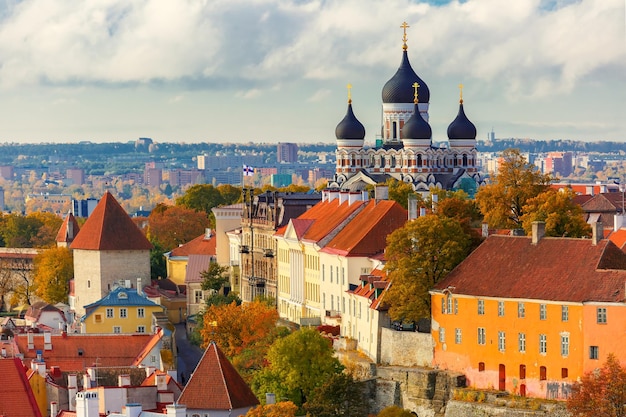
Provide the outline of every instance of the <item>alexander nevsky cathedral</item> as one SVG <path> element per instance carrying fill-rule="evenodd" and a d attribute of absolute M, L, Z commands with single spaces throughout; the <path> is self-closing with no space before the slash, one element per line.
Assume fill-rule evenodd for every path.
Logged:
<path fill-rule="evenodd" d="M 461 97 L 457 116 L 447 128 L 448 146 L 433 146 L 432 131 L 428 122 L 430 93 L 428 86 L 414 71 L 408 59 L 406 30 L 409 26 L 403 22 L 404 29 L 402 59 L 398 70 L 382 89 L 382 117 L 381 138 L 374 147 L 364 147 L 365 129 L 354 113 L 350 96 L 346 115 L 336 128 L 337 149 L 336 154 L 336 172 L 328 187 L 360 192 L 368 185 L 384 183 L 389 177 L 412 184 L 415 191 L 427 193 L 432 186 L 448 190 L 462 189 L 472 195 L 481 181 L 477 166 L 476 149 L 476 127 L 465 115 L 461 89 Z"/>

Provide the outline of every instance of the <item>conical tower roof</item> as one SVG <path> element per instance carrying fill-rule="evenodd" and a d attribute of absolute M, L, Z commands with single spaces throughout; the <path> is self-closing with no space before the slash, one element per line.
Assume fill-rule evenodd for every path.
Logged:
<path fill-rule="evenodd" d="M 77 221 L 73 214 L 70 211 L 65 218 L 57 234 L 56 239 L 56 243 L 65 243 L 70 244 L 74 239 L 77 235 L 80 229 Z"/>
<path fill-rule="evenodd" d="M 111 194 L 107 191 L 98 204 L 81 229 L 80 234 L 76 236 L 70 247 L 72 249 L 97 250 L 150 250 L 152 246 L 145 236 Z"/>

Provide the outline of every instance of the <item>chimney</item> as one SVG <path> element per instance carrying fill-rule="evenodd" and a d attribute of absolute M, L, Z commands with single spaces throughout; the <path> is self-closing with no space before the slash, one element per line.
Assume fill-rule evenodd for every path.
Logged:
<path fill-rule="evenodd" d="M 321 202 L 329 201 L 329 190 L 327 189 L 323 189 L 321 194 L 322 194 Z"/>
<path fill-rule="evenodd" d="M 388 200 L 388 186 L 381 185 L 377 185 L 376 187 L 375 185 L 375 199 L 377 202 L 383 200 Z"/>
<path fill-rule="evenodd" d="M 97 392 L 87 391 L 80 391 L 82 392 L 76 393 L 74 397 L 70 397 L 70 403 L 75 404 L 75 408 L 70 411 L 76 411 L 76 417 L 99 417 L 99 405 Z"/>
<path fill-rule="evenodd" d="M 28 332 L 27 335 L 27 349 L 29 350 L 33 350 L 34 348 L 34 335 L 32 332 Z"/>
<path fill-rule="evenodd" d="M 362 201 L 367 202 L 369 199 L 369 195 L 368 191 L 364 190 L 362 191 L 361 192 L 362 196 L 361 197 Z"/>
<path fill-rule="evenodd" d="M 5 358 L 7 357 L 7 353 L 6 348 L 2 348 L 1 351 L 1 355 L 4 359 Z"/>
<path fill-rule="evenodd" d="M 347 201 L 348 201 L 348 197 L 349 191 L 341 191 L 339 194 L 339 203 L 340 205 Z"/>
<path fill-rule="evenodd" d="M 155 377 L 155 381 L 157 389 L 157 391 L 165 391 L 168 389 L 167 382 L 167 375 L 165 374 L 156 374 Z"/>
<path fill-rule="evenodd" d="M 126 405 L 122 411 L 123 411 L 123 415 L 126 417 L 139 417 L 142 413 L 142 405 L 139 403 L 128 403 L 130 404 L 126 404 Z"/>
<path fill-rule="evenodd" d="M 330 202 L 339 197 L 339 193 L 341 192 L 337 189 L 332 189 L 329 191 L 328 198 L 328 202 Z"/>
<path fill-rule="evenodd" d="M 49 332 L 44 332 L 44 350 L 52 350 L 51 335 L 51 333 Z"/>
<path fill-rule="evenodd" d="M 166 417 L 185 417 L 186 415 L 186 407 L 185 405 L 177 404 L 170 404 L 166 405 Z"/>
<path fill-rule="evenodd" d="M 596 245 L 600 242 L 599 241 L 603 239 L 603 227 L 602 222 L 595 222 L 591 224 L 592 230 L 592 245 Z"/>
<path fill-rule="evenodd" d="M 46 375 L 46 366 L 45 362 L 37 362 L 36 365 L 36 369 L 40 376 L 45 377 Z"/>
<path fill-rule="evenodd" d="M 432 208 L 432 212 L 435 213 L 437 212 L 438 202 L 438 195 L 433 193 L 431 194 Z"/>
<path fill-rule="evenodd" d="M 142 286 L 143 288 L 142 282 L 142 278 L 138 277 L 140 278 L 137 278 L 137 293 L 139 296 L 143 296 Z"/>
<path fill-rule="evenodd" d="M 362 200 L 362 196 L 361 192 L 349 192 L 348 195 L 348 199 L 349 205 L 357 201 L 361 201 Z"/>
<path fill-rule="evenodd" d="M 488 223 L 482 223 L 482 236 L 483 238 L 487 238 L 489 235 L 489 230 Z"/>
<path fill-rule="evenodd" d="M 614 217 L 614 231 L 618 231 L 624 225 L 626 218 L 626 214 L 622 213 L 623 214 L 615 214 Z"/>
<path fill-rule="evenodd" d="M 151 376 L 155 371 L 156 369 L 156 367 L 151 366 L 147 366 L 145 367 L 146 373 L 146 378 Z"/>
<path fill-rule="evenodd" d="M 78 391 L 77 386 L 77 374 L 68 374 L 68 391 L 69 407 L 69 411 L 77 411 L 77 395 Z M 78 413 L 77 412 L 77 417 L 80 417 Z"/>
<path fill-rule="evenodd" d="M 532 244 L 536 245 L 544 236 L 545 234 L 545 222 L 538 221 L 534 221 L 532 224 Z"/>
<path fill-rule="evenodd" d="M 125 374 L 118 376 L 118 386 L 121 387 L 129 386 L 131 385 L 130 376 L 131 375 Z"/>
<path fill-rule="evenodd" d="M 417 204 L 417 196 L 414 194 L 409 194 L 408 197 L 408 220 L 413 220 L 417 218 L 418 211 Z"/>
<path fill-rule="evenodd" d="M 205 228 L 205 234 L 204 238 L 205 240 L 209 240 L 211 238 L 211 234 L 212 230 L 211 228 Z"/>
<path fill-rule="evenodd" d="M 56 417 L 58 413 L 58 404 L 56 401 L 52 401 L 50 404 L 50 416 L 52 417 Z"/>

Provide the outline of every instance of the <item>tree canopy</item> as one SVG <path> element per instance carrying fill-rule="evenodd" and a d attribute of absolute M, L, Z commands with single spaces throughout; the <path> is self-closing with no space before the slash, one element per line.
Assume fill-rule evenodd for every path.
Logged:
<path fill-rule="evenodd" d="M 305 403 L 303 408 L 307 411 L 307 415 L 313 417 L 323 417 L 348 416 L 356 417 L 367 416 L 369 411 L 369 405 L 363 388 L 363 384 L 355 380 L 352 375 L 345 373 L 337 373 L 332 375 L 319 387 L 315 389 L 310 399 Z"/>
<path fill-rule="evenodd" d="M 297 412 L 298 408 L 293 402 L 289 401 L 282 401 L 275 404 L 260 405 L 251 409 L 246 413 L 245 417 L 295 417 Z"/>
<path fill-rule="evenodd" d="M 522 228 L 522 217 L 525 213 L 524 208 L 529 200 L 547 190 L 552 179 L 550 175 L 544 175 L 533 165 L 528 163 L 518 149 L 507 149 L 501 155 L 498 172 L 492 174 L 491 183 L 481 186 L 476 194 L 476 200 L 485 220 L 492 228 Z"/>
<path fill-rule="evenodd" d="M 626 368 L 622 366 L 614 354 L 609 354 L 606 361 L 602 367 L 598 370 L 585 374 L 579 382 L 574 384 L 572 388 L 572 393 L 567 402 L 567 407 L 573 416 L 580 417 L 613 416 L 626 416 L 626 411 L 624 407 L 626 403 Z"/>
<path fill-rule="evenodd" d="M 61 302 L 66 303 L 67 301 L 69 289 L 69 281 L 73 276 L 73 262 L 72 253 L 68 248 L 62 247 L 55 247 L 46 250 L 37 255 L 34 260 L 33 283 L 35 294 L 47 303 L 54 304 Z"/>
<path fill-rule="evenodd" d="M 557 190 L 551 188 L 537 196 L 528 200 L 521 218 L 523 227 L 527 235 L 531 233 L 532 227 L 532 223 L 536 221 L 541 221 L 545 222 L 545 235 L 556 237 L 588 237 L 591 233 L 591 226 L 585 221 L 583 208 L 572 200 L 575 195 L 574 191 L 568 188 Z"/>
<path fill-rule="evenodd" d="M 149 225 L 148 232 L 149 239 L 166 251 L 173 249 L 182 244 L 186 243 L 199 236 L 209 225 L 209 219 L 204 212 L 200 212 L 180 206 L 170 206 L 160 205 L 153 211 L 148 218 Z"/>
<path fill-rule="evenodd" d="M 401 228 L 397 229 L 388 236 L 386 252 L 387 261 L 386 268 L 391 284 L 386 297 L 386 302 L 390 305 L 389 313 L 392 319 L 396 320 L 400 319 L 414 321 L 430 316 L 430 296 L 428 291 L 443 278 L 459 263 L 469 254 L 471 247 L 471 239 L 457 219 L 429 214 L 408 222 Z"/>

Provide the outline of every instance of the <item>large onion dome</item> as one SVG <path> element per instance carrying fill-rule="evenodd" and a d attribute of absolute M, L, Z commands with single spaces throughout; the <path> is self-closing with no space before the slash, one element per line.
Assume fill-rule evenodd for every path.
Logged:
<path fill-rule="evenodd" d="M 432 131 L 431 127 L 428 122 L 426 122 L 420 113 L 418 108 L 418 104 L 415 102 L 414 109 L 414 113 L 410 118 L 404 125 L 402 129 L 402 134 L 403 140 L 405 143 L 407 139 L 431 139 L 432 135 Z"/>
<path fill-rule="evenodd" d="M 425 82 L 415 73 L 410 64 L 406 48 L 403 52 L 402 61 L 396 73 L 384 86 L 382 92 L 382 99 L 383 103 L 413 103 L 414 96 L 413 91 L 411 86 L 415 83 L 419 84 L 418 92 L 421 103 L 429 103 L 429 89 Z"/>
<path fill-rule="evenodd" d="M 447 134 L 449 139 L 453 140 L 458 139 L 476 139 L 477 131 L 475 125 L 469 120 L 465 114 L 463 106 L 463 100 L 461 99 L 457 116 L 454 120 L 449 126 L 447 130 Z"/>
<path fill-rule="evenodd" d="M 361 122 L 356 118 L 353 112 L 352 105 L 350 99 L 348 106 L 347 112 L 345 116 L 342 121 L 338 124 L 335 131 L 336 137 L 339 140 L 363 140 L 365 136 L 365 129 Z"/>

